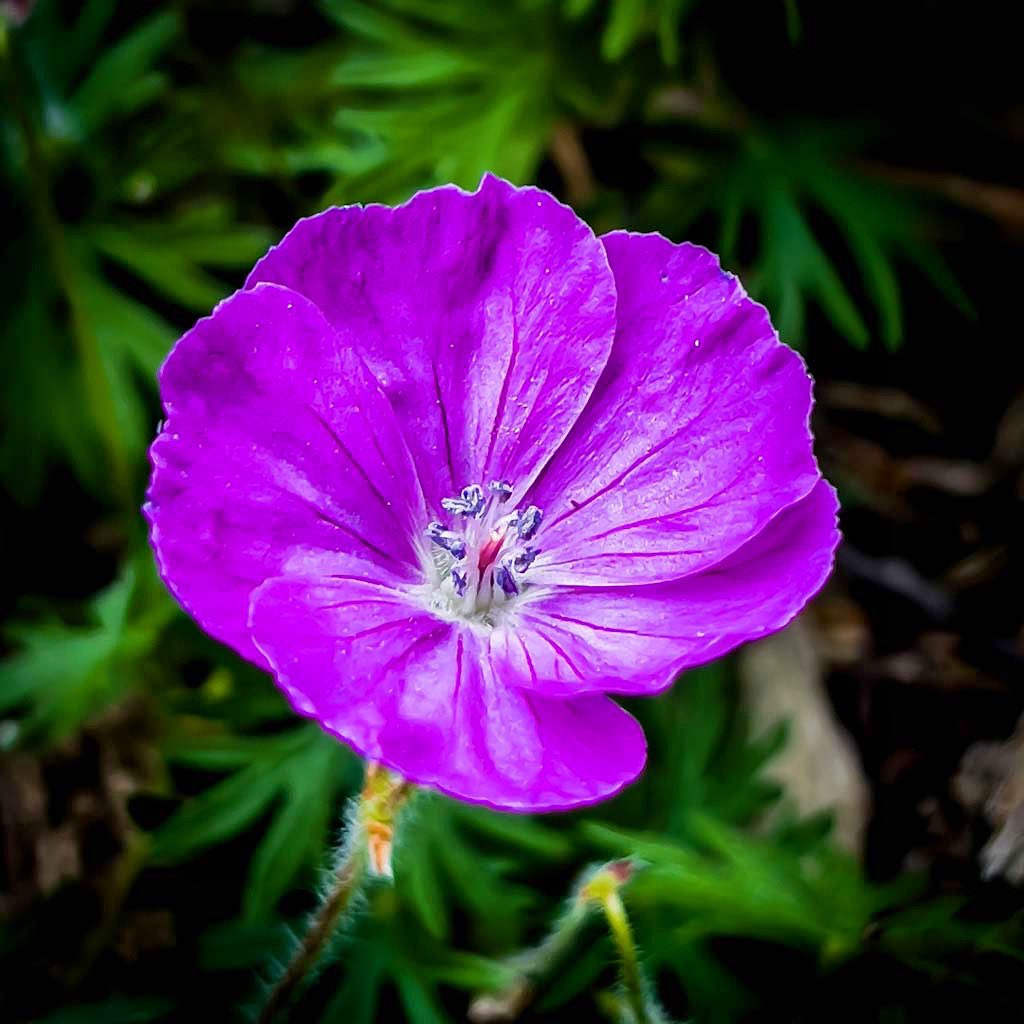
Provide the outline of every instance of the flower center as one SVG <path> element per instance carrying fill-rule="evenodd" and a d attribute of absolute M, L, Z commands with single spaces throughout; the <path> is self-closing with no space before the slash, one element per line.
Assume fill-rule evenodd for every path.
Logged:
<path fill-rule="evenodd" d="M 430 541 L 429 606 L 442 618 L 459 619 L 487 626 L 495 625 L 501 611 L 527 587 L 524 577 L 540 550 L 529 544 L 539 530 L 543 517 L 542 511 L 535 506 L 509 512 L 505 506 L 514 488 L 507 481 L 492 481 L 486 490 L 480 484 L 471 484 L 463 488 L 459 496 L 442 499 L 442 508 L 453 518 L 449 528 L 438 521 L 431 522 L 425 532 Z"/>

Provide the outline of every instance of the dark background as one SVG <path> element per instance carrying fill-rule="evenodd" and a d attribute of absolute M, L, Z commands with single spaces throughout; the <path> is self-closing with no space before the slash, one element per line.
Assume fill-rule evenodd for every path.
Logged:
<path fill-rule="evenodd" d="M 625 226 L 709 245 L 769 308 L 784 340 L 802 350 L 817 381 L 816 438 L 825 472 L 840 490 L 844 541 L 835 578 L 786 638 L 695 673 L 658 701 L 633 702 L 653 744 L 646 778 L 616 801 L 583 814 L 522 820 L 423 797 L 405 827 L 394 890 L 378 887 L 297 1010 L 295 1020 L 462 1021 L 474 994 L 510 983 L 509 955 L 540 942 L 583 865 L 634 853 L 648 865 L 625 892 L 649 978 L 671 1017 L 701 1021 L 918 1021 L 938 1015 L 1020 1019 L 1020 884 L 1024 876 L 1024 737 L 1013 735 L 1022 710 L 1024 380 L 1019 370 L 1024 113 L 1018 40 L 1003 5 L 748 3 L 689 0 L 390 0 L 379 2 L 40 3 L 2 5 L 0 469 L 4 626 L 0 697 L 0 1015 L 5 1021 L 244 1020 L 307 910 L 346 796 L 359 784 L 360 768 L 342 748 L 291 716 L 270 681 L 197 632 L 156 581 L 138 509 L 146 481 L 145 448 L 159 418 L 153 375 L 174 337 L 241 283 L 247 269 L 297 218 L 333 202 L 395 201 L 448 179 L 473 188 L 484 169 L 552 189 L 600 231 Z M 543 963 L 525 1019 L 615 1019 L 612 952 L 597 920 L 573 940 L 568 960 Z"/>

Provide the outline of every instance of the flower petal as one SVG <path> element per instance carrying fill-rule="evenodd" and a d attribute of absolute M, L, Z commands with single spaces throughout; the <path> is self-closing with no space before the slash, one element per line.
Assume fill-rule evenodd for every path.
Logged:
<path fill-rule="evenodd" d="M 836 525 L 838 503 L 831 486 L 821 480 L 807 497 L 779 514 L 761 533 L 724 561 L 704 571 L 671 582 L 635 587 L 553 588 L 542 596 L 523 603 L 515 630 L 499 630 L 491 635 L 490 652 L 496 677 L 508 685 L 521 685 L 551 696 L 598 691 L 637 694 L 656 692 L 671 684 L 680 672 L 720 656 L 738 645 L 784 628 L 818 591 L 830 573 L 839 535 Z"/>
<path fill-rule="evenodd" d="M 589 404 L 529 495 L 531 501 L 547 511 L 540 556 L 531 572 L 535 579 L 568 584 L 619 585 L 665 581 L 716 563 L 757 534 L 774 515 L 808 493 L 819 478 L 808 426 L 812 385 L 799 356 L 779 342 L 764 308 L 749 299 L 736 279 L 721 270 L 715 256 L 693 244 L 675 245 L 662 237 L 618 232 L 604 237 L 618 292 L 618 328 L 612 353 Z"/>
<path fill-rule="evenodd" d="M 639 725 L 604 695 L 557 701 L 500 683 L 492 675 L 475 633 L 436 619 L 414 602 L 384 587 L 357 581 L 308 582 L 284 577 L 266 582 L 253 595 L 251 622 L 254 639 L 295 708 L 369 758 L 383 762 L 416 783 L 429 785 L 461 799 L 515 812 L 565 809 L 605 799 L 634 779 L 643 767 L 646 746 Z"/>
<path fill-rule="evenodd" d="M 488 174 L 472 195 L 450 186 L 419 193 L 404 205 L 333 208 L 299 223 L 255 267 L 246 286 L 271 280 L 295 289 L 313 300 L 344 339 L 359 350 L 380 381 L 404 427 L 430 508 L 468 483 L 507 478 L 517 486 L 517 500 L 568 431 L 592 391 L 611 348 L 615 317 L 615 287 L 602 244 L 571 210 L 536 188 L 517 188 Z"/>
<path fill-rule="evenodd" d="M 284 287 L 265 285 L 229 298 L 177 342 L 159 376 L 168 420 L 150 450 L 154 469 L 145 508 L 161 573 L 175 596 L 208 632 L 259 664 L 264 663 L 248 637 L 247 618 L 250 592 L 267 578 L 289 572 L 303 574 L 340 572 L 396 582 L 417 580 L 419 562 L 412 545 L 426 515 L 409 455 L 386 399 L 356 353 L 340 344 L 331 328 L 310 301 Z"/>

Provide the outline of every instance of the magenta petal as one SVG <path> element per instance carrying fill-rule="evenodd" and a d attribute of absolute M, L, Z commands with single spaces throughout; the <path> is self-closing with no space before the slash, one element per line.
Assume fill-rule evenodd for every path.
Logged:
<path fill-rule="evenodd" d="M 299 224 L 257 265 L 245 287 L 179 341 L 160 374 L 168 422 L 152 447 L 153 475 L 146 509 L 161 571 L 175 595 L 209 632 L 271 671 L 296 708 L 367 757 L 457 797 L 507 810 L 532 811 L 572 808 L 611 796 L 640 773 L 646 753 L 640 726 L 605 694 L 661 690 L 678 672 L 787 624 L 827 577 L 837 539 L 835 497 L 815 466 L 808 427 L 811 383 L 799 358 L 779 342 L 764 312 L 706 251 L 656 237 L 615 234 L 600 242 L 575 215 L 548 195 L 485 176 L 476 194 L 449 187 L 419 194 L 402 207 L 335 208 Z"/>
<path fill-rule="evenodd" d="M 160 373 L 161 390 L 168 419 L 150 452 L 154 468 L 146 509 L 160 570 L 175 596 L 208 632 L 259 664 L 264 663 L 249 638 L 247 619 L 250 592 L 268 577 L 284 574 L 355 574 L 393 582 L 418 580 L 419 564 L 412 542 L 427 517 L 409 455 L 388 403 L 357 355 L 341 344 L 318 310 L 299 294 L 273 284 L 229 297 L 178 342 Z"/>
<path fill-rule="evenodd" d="M 524 603 L 515 630 L 497 630 L 490 638 L 490 654 L 496 677 L 510 685 L 521 685 L 552 696 L 597 691 L 637 694 L 656 692 L 668 686 L 680 672 L 720 656 L 740 644 L 770 634 L 785 626 L 820 588 L 830 573 L 839 535 L 835 522 L 838 505 L 833 489 L 822 480 L 803 500 L 779 514 L 763 531 L 727 559 L 713 567 L 672 582 L 635 587 L 552 588 L 546 595 Z"/>
<path fill-rule="evenodd" d="M 496 681 L 474 632 L 437 620 L 410 599 L 382 586 L 343 580 L 315 583 L 292 578 L 266 581 L 253 595 L 251 622 L 254 639 L 295 708 L 369 758 L 383 762 L 416 783 L 430 785 L 459 798 L 514 812 L 565 809 L 607 798 L 635 778 L 644 766 L 645 742 L 637 722 L 604 695 L 556 701 Z"/>
<path fill-rule="evenodd" d="M 669 580 L 716 563 L 757 534 L 779 511 L 807 494 L 819 478 L 808 425 L 812 385 L 800 358 L 778 340 L 764 308 L 749 299 L 736 279 L 721 270 L 715 256 L 691 244 L 675 245 L 662 237 L 618 232 L 604 238 L 618 293 L 618 328 L 611 356 L 587 406 L 564 444 L 547 465 L 529 499 L 548 512 L 534 578 L 554 583 L 615 586 Z"/>
<path fill-rule="evenodd" d="M 298 223 L 254 269 L 247 284 L 273 280 L 303 293 L 321 309 L 344 341 L 357 348 L 379 379 L 401 421 L 431 508 L 469 483 L 508 479 L 522 492 L 566 434 L 588 398 L 609 355 L 615 324 L 615 288 L 603 245 L 571 210 L 536 188 L 517 188 L 488 174 L 473 195 L 451 186 L 422 192 L 397 209 L 380 206 L 334 208 Z"/>

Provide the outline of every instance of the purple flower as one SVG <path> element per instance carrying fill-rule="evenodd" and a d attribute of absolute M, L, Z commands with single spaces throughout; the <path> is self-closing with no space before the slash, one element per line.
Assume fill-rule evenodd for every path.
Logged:
<path fill-rule="evenodd" d="M 808 427 L 812 385 L 799 357 L 779 342 L 767 315 L 705 249 L 618 231 L 600 238 L 547 193 L 486 176 L 474 194 L 450 186 L 420 193 L 404 205 L 334 208 L 301 222 L 256 265 L 245 286 L 179 340 L 159 376 L 168 421 L 151 449 L 154 471 L 146 510 L 162 575 L 176 597 L 207 631 L 271 673 L 297 709 L 366 756 L 457 797 L 513 811 L 568 808 L 608 797 L 637 777 L 646 758 L 642 729 L 607 694 L 656 694 L 684 670 L 786 625 L 827 579 L 837 538 L 835 493 L 820 477 Z"/>

